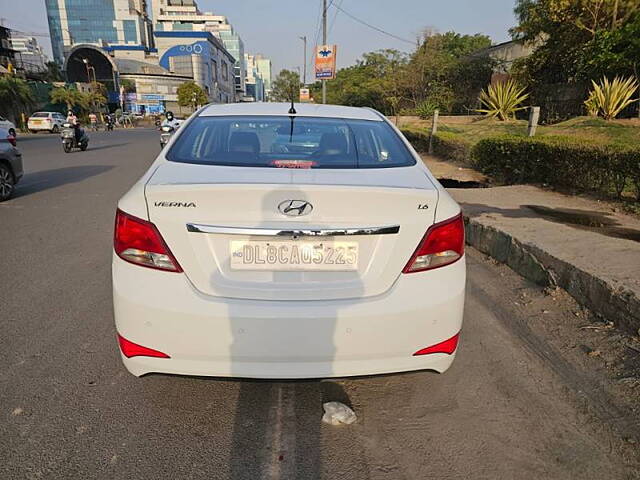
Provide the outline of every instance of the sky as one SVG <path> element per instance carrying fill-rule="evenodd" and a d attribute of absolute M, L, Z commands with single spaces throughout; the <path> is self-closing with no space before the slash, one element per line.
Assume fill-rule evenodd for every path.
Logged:
<path fill-rule="evenodd" d="M 466 34 L 482 33 L 488 35 L 496 44 L 510 39 L 508 31 L 515 23 L 513 12 L 515 0 L 327 0 L 329 4 L 334 3 L 348 13 L 405 41 L 391 37 L 358 23 L 331 5 L 328 14 L 328 43 L 337 44 L 337 60 L 339 68 L 353 64 L 364 53 L 385 48 L 392 48 L 409 52 L 415 48 L 416 37 L 426 28 L 440 32 L 453 31 Z M 226 15 L 244 41 L 246 53 L 261 53 L 272 59 L 274 75 L 282 68 L 294 69 L 303 65 L 303 42 L 297 37 L 308 36 L 308 79 L 310 79 L 311 59 L 314 44 L 322 42 L 319 21 L 322 0 L 198 0 L 200 10 Z M 9 28 L 48 35 L 48 28 L 44 0 L 0 0 L 0 17 Z M 39 35 L 38 39 L 50 56 L 51 50 L 48 37 Z"/>

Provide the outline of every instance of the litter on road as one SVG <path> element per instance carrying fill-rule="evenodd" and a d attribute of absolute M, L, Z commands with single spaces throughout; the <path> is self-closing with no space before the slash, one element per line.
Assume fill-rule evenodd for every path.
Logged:
<path fill-rule="evenodd" d="M 328 402 L 323 404 L 324 412 L 325 412 L 322 418 L 322 421 L 330 425 L 352 424 L 358 419 L 351 408 L 339 402 Z"/>

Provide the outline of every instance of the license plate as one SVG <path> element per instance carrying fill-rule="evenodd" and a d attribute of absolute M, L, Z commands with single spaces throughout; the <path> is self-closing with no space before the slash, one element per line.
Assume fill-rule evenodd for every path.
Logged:
<path fill-rule="evenodd" d="M 353 271 L 358 269 L 358 242 L 312 241 L 230 241 L 231 270 L 306 271 Z"/>

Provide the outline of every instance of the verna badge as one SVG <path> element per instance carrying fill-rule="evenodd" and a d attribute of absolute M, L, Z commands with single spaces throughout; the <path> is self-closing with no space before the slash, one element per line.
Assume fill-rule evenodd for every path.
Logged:
<path fill-rule="evenodd" d="M 278 210 L 283 214 L 287 216 L 301 216 L 309 214 L 313 210 L 313 206 L 309 202 L 301 200 L 285 200 L 278 205 Z"/>

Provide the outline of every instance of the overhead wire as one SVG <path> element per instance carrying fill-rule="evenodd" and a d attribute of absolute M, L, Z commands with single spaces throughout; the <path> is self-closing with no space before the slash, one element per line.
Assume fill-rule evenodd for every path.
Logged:
<path fill-rule="evenodd" d="M 383 34 L 396 39 L 400 41 L 415 45 L 416 42 L 401 37 L 386 31 L 367 22 L 346 11 L 340 6 L 334 5 L 335 8 L 355 21 L 370 28 Z"/>

